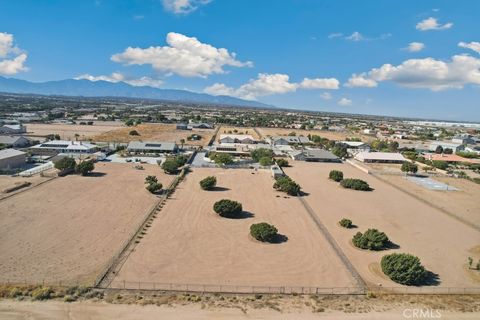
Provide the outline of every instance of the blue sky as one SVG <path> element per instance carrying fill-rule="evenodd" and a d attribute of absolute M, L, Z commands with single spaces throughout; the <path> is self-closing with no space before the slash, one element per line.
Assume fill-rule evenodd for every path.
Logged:
<path fill-rule="evenodd" d="M 34 81 L 44 81 L 71 78 L 84 78 L 92 80 L 123 81 L 136 85 L 149 85 L 165 88 L 177 88 L 213 94 L 227 94 L 289 108 L 354 113 L 360 113 L 480 121 L 480 1 L 400 1 L 371 0 L 367 1 L 275 0 L 86 0 L 70 1 L 26 0 L 12 1 L 0 0 L 0 75 Z"/>

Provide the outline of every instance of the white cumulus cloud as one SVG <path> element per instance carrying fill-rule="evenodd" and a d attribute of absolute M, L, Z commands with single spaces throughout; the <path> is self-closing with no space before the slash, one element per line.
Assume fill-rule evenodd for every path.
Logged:
<path fill-rule="evenodd" d="M 331 100 L 332 98 L 332 97 L 331 93 L 327 92 L 324 92 L 320 94 L 320 98 L 322 98 L 324 100 Z"/>
<path fill-rule="evenodd" d="M 186 77 L 207 77 L 208 75 L 225 73 L 224 66 L 243 67 L 251 67 L 253 64 L 249 61 L 245 62 L 237 61 L 235 53 L 230 53 L 226 48 L 217 48 L 201 42 L 196 37 L 188 37 L 178 33 L 171 32 L 167 34 L 166 42 L 168 46 L 161 46 L 145 48 L 137 48 L 129 47 L 121 53 L 114 54 L 111 58 L 112 61 L 129 65 L 151 65 L 156 71 L 168 74 L 175 74 Z"/>
<path fill-rule="evenodd" d="M 469 84 L 480 85 L 480 59 L 467 55 L 455 55 L 448 61 L 437 60 L 433 58 L 415 59 L 410 59 L 405 61 L 399 65 L 385 64 L 380 67 L 358 75 L 353 75 L 349 80 L 349 84 L 352 79 L 361 77 L 362 79 L 369 80 L 364 86 L 371 87 L 379 82 L 386 81 L 391 81 L 402 86 L 412 88 L 426 88 L 434 91 L 438 91 L 453 88 L 460 89 Z"/>
<path fill-rule="evenodd" d="M 420 42 L 411 42 L 406 49 L 407 50 L 410 52 L 418 52 L 422 51 L 425 47 L 425 44 L 424 44 Z"/>
<path fill-rule="evenodd" d="M 460 47 L 470 49 L 476 52 L 476 53 L 480 54 L 480 42 L 472 42 L 468 43 L 464 42 L 461 42 L 457 45 Z"/>
<path fill-rule="evenodd" d="M 365 40 L 364 36 L 360 33 L 361 32 L 356 31 L 351 34 L 352 35 L 345 37 L 346 40 L 357 41 L 355 42 Z"/>
<path fill-rule="evenodd" d="M 339 105 L 344 106 L 348 106 L 352 105 L 352 100 L 351 100 L 347 98 L 342 98 L 336 103 Z"/>
<path fill-rule="evenodd" d="M 450 22 L 444 24 L 440 24 L 437 20 L 436 18 L 430 17 L 424 20 L 423 20 L 416 25 L 416 29 L 421 31 L 438 30 L 446 30 L 452 28 L 454 23 Z"/>
<path fill-rule="evenodd" d="M 162 86 L 163 82 L 162 80 L 156 79 L 149 77 L 145 76 L 138 78 L 127 77 L 121 73 L 115 72 L 110 75 L 105 75 L 95 76 L 88 74 L 83 74 L 76 77 L 73 79 L 80 80 L 87 80 L 95 82 L 96 81 L 105 81 L 115 83 L 119 82 L 123 82 L 129 84 L 133 86 L 148 86 L 157 88 Z"/>
<path fill-rule="evenodd" d="M 273 74 L 259 73 L 256 79 L 251 79 L 246 83 L 237 88 L 230 87 L 220 83 L 216 83 L 211 86 L 205 88 L 204 92 L 214 95 L 228 95 L 238 97 L 245 99 L 254 100 L 258 97 L 276 94 L 283 94 L 296 91 L 298 89 L 338 89 L 339 83 L 337 79 L 331 78 L 317 78 L 313 79 L 305 78 L 300 83 L 290 82 L 289 76 L 285 74 Z"/>
<path fill-rule="evenodd" d="M 367 78 L 365 74 L 359 74 L 361 75 L 353 74 L 348 80 L 348 81 L 345 85 L 345 86 L 350 87 L 377 87 L 377 82 L 374 80 Z"/>
<path fill-rule="evenodd" d="M 19 48 L 14 45 L 14 38 L 12 34 L 0 32 L 0 74 L 5 75 L 13 75 L 23 71 L 27 71 L 28 69 L 25 65 L 25 63 L 28 55 Z"/>
<path fill-rule="evenodd" d="M 198 9 L 199 6 L 205 5 L 211 2 L 213 0 L 162 0 L 163 5 L 164 9 L 175 14 L 188 14 Z"/>

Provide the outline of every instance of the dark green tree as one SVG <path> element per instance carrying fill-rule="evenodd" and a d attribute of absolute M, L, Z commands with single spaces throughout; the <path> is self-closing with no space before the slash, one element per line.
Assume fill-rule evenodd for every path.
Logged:
<path fill-rule="evenodd" d="M 239 217 L 242 212 L 242 204 L 236 201 L 226 199 L 222 199 L 222 200 L 216 202 L 213 207 L 214 211 L 218 214 L 223 217 L 230 218 L 235 218 Z"/>
<path fill-rule="evenodd" d="M 382 257 L 381 262 L 381 266 L 382 270 L 389 278 L 395 282 L 406 285 L 417 285 L 421 284 L 425 279 L 427 275 L 427 271 L 422 265 L 419 258 L 415 256 L 409 254 L 401 253 L 394 253 Z"/>
<path fill-rule="evenodd" d="M 257 240 L 264 242 L 273 242 L 278 233 L 278 231 L 276 227 L 267 223 L 263 222 L 262 223 L 252 224 L 250 227 L 250 232 L 251 236 L 255 238 Z"/>
<path fill-rule="evenodd" d="M 355 246 L 362 249 L 375 250 L 381 250 L 386 248 L 389 244 L 389 240 L 385 233 L 381 232 L 376 229 L 369 229 L 364 233 L 359 232 L 353 236 L 352 242 Z"/>
<path fill-rule="evenodd" d="M 343 180 L 343 172 L 338 170 L 331 170 L 329 174 L 329 179 L 333 180 L 337 182 L 339 182 Z"/>
<path fill-rule="evenodd" d="M 90 161 L 83 161 L 79 163 L 76 167 L 76 172 L 81 174 L 83 176 L 87 175 L 89 173 L 94 170 L 94 165 L 93 161 L 89 160 Z"/>
<path fill-rule="evenodd" d="M 200 185 L 203 190 L 212 190 L 215 188 L 217 181 L 216 177 L 212 176 L 208 176 L 200 181 Z"/>

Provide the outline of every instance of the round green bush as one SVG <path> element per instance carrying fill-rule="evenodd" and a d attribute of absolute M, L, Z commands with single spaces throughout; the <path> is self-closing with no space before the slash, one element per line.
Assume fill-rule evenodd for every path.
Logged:
<path fill-rule="evenodd" d="M 83 161 L 79 163 L 76 168 L 76 172 L 79 173 L 84 176 L 88 174 L 90 172 L 94 170 L 94 165 L 93 161 Z"/>
<path fill-rule="evenodd" d="M 216 177 L 212 176 L 209 176 L 203 179 L 199 182 L 202 189 L 205 190 L 211 190 L 215 188 L 217 181 Z"/>
<path fill-rule="evenodd" d="M 349 178 L 347 179 L 343 179 L 340 183 L 342 187 L 356 190 L 365 191 L 370 191 L 371 189 L 368 183 L 362 180 L 358 179 L 353 179 Z"/>
<path fill-rule="evenodd" d="M 427 272 L 421 263 L 419 258 L 415 256 L 408 254 L 400 253 L 394 253 L 382 257 L 381 262 L 381 266 L 382 270 L 389 278 L 395 282 L 406 285 L 417 285 L 422 283 L 425 279 Z"/>
<path fill-rule="evenodd" d="M 272 158 L 268 157 L 263 157 L 259 159 L 259 164 L 262 166 L 269 166 L 273 164 L 273 162 Z"/>
<path fill-rule="evenodd" d="M 262 223 L 252 224 L 250 228 L 250 232 L 251 236 L 255 238 L 257 240 L 264 242 L 273 242 L 278 232 L 277 228 L 274 226 L 264 222 Z"/>
<path fill-rule="evenodd" d="M 146 187 L 146 188 L 149 192 L 154 193 L 158 192 L 162 189 L 163 185 L 161 183 L 155 182 L 150 182 Z"/>
<path fill-rule="evenodd" d="M 162 165 L 162 169 L 163 169 L 165 173 L 172 174 L 178 173 L 177 172 L 179 167 L 177 162 L 173 159 L 167 159 L 169 160 L 165 160 L 165 161 Z"/>
<path fill-rule="evenodd" d="M 65 157 L 55 162 L 54 165 L 55 168 L 62 171 L 65 170 L 71 170 L 75 169 L 76 165 L 76 163 L 75 159 L 69 157 Z"/>
<path fill-rule="evenodd" d="M 418 166 L 416 164 L 406 161 L 402 164 L 401 169 L 402 172 L 411 173 L 416 173 L 418 170 Z"/>
<path fill-rule="evenodd" d="M 293 181 L 290 177 L 286 176 L 282 176 L 282 177 L 277 178 L 273 186 L 274 189 L 284 192 L 292 196 L 296 196 L 300 192 L 301 188 L 297 183 Z"/>
<path fill-rule="evenodd" d="M 282 159 L 277 159 L 276 161 L 278 166 L 281 167 L 288 167 L 289 165 L 289 164 L 288 160 L 281 158 Z"/>
<path fill-rule="evenodd" d="M 329 174 L 329 179 L 333 180 L 337 182 L 339 182 L 343 180 L 343 172 L 338 170 L 331 170 Z"/>
<path fill-rule="evenodd" d="M 226 199 L 222 199 L 222 200 L 216 202 L 213 207 L 214 211 L 218 214 L 223 217 L 230 218 L 235 218 L 239 216 L 242 212 L 242 204 L 236 201 Z"/>
<path fill-rule="evenodd" d="M 349 219 L 343 218 L 343 219 L 339 221 L 340 226 L 344 227 L 345 228 L 351 228 L 353 225 L 352 221 Z"/>
<path fill-rule="evenodd" d="M 387 247 L 389 243 L 389 240 L 385 233 L 381 232 L 376 229 L 369 229 L 364 233 L 359 232 L 355 234 L 352 240 L 354 245 L 359 248 L 363 249 L 374 250 L 381 250 Z"/>

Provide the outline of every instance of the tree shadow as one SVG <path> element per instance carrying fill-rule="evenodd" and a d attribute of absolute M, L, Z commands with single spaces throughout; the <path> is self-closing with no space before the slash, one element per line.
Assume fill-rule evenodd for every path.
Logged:
<path fill-rule="evenodd" d="M 230 190 L 230 188 L 215 186 L 217 187 L 214 187 L 210 190 L 208 191 L 216 191 L 220 192 L 222 191 L 226 191 Z"/>
<path fill-rule="evenodd" d="M 307 196 L 311 195 L 310 194 L 310 193 L 304 191 L 300 191 L 298 194 L 298 196 L 302 197 Z"/>
<path fill-rule="evenodd" d="M 400 249 L 400 245 L 397 244 L 391 241 L 387 241 L 389 242 L 385 245 L 384 250 L 395 249 Z"/>
<path fill-rule="evenodd" d="M 91 172 L 87 174 L 86 173 L 85 177 L 102 177 L 108 174 L 104 173 L 105 172 Z"/>
<path fill-rule="evenodd" d="M 419 285 L 428 286 L 437 286 L 441 283 L 439 275 L 431 271 L 427 270 L 424 278 L 419 284 Z"/>
<path fill-rule="evenodd" d="M 225 218 L 234 220 L 243 219 L 253 218 L 255 215 L 252 213 L 248 211 L 243 211 L 237 215 L 233 216 L 222 216 Z"/>
<path fill-rule="evenodd" d="M 346 228 L 349 229 L 357 229 L 358 227 L 358 225 L 353 224 L 348 227 Z"/>
<path fill-rule="evenodd" d="M 277 233 L 274 237 L 269 243 L 274 244 L 280 244 L 288 241 L 288 237 L 285 235 Z"/>

